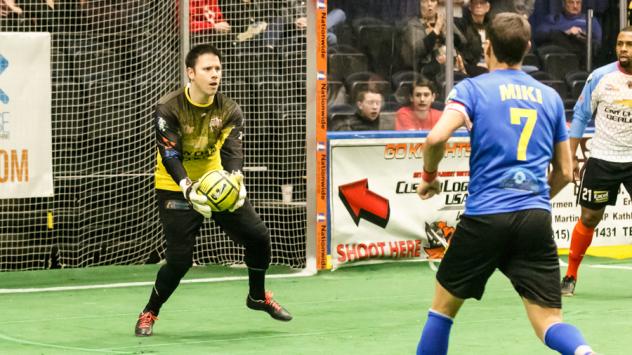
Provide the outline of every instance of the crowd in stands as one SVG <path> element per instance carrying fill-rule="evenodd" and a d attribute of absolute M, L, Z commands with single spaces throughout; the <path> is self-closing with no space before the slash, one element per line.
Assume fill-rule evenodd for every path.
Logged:
<path fill-rule="evenodd" d="M 446 16 L 444 0 L 328 0 L 329 16 L 336 13 L 336 21 L 328 22 L 328 85 L 329 130 L 430 130 L 438 118 L 445 94 L 446 50 Z M 617 27 L 613 27 L 618 18 L 618 9 L 611 11 L 616 5 L 606 0 L 544 0 L 458 0 L 453 2 L 454 83 L 487 72 L 483 54 L 483 44 L 486 39 L 485 27 L 496 13 L 511 11 L 527 16 L 532 26 L 532 46 L 523 63 L 523 70 L 542 82 L 556 89 L 564 101 L 568 120 L 572 114 L 572 108 L 583 87 L 589 71 L 614 59 L 614 55 L 604 54 L 600 49 L 617 34 Z M 591 46 L 592 68 L 587 68 L 588 5 L 593 9 Z M 376 115 L 367 115 L 365 111 L 367 92 L 373 97 L 378 96 L 382 104 Z M 427 104 L 430 97 L 432 105 Z"/>

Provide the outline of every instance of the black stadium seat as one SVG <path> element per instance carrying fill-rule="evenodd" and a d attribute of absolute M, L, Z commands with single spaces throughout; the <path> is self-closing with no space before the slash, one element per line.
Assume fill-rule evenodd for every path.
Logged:
<path fill-rule="evenodd" d="M 575 54 L 567 53 L 552 53 L 546 54 L 543 58 L 543 66 L 545 71 L 551 75 L 554 79 L 559 80 L 564 80 L 567 73 L 577 71 L 579 67 L 579 60 Z"/>

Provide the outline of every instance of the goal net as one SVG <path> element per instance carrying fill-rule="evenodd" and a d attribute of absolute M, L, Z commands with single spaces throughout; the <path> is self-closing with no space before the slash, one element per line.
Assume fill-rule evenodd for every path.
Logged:
<path fill-rule="evenodd" d="M 0 19 L 0 32 L 51 32 L 53 178 L 54 198 L 0 198 L 0 270 L 17 270 L 158 262 L 164 257 L 164 243 L 155 205 L 153 182 L 156 149 L 151 115 L 157 100 L 163 95 L 182 86 L 181 49 L 184 45 L 179 27 L 178 4 L 174 1 L 127 0 L 118 2 L 70 0 L 55 0 L 53 9 L 44 0 L 24 2 L 19 11 L 8 10 Z M 245 115 L 245 179 L 251 201 L 270 229 L 272 240 L 272 263 L 301 269 L 306 266 L 306 236 L 305 70 L 305 32 L 294 25 L 294 17 L 305 13 L 305 8 L 287 8 L 284 0 L 267 0 L 247 3 L 238 1 L 221 2 L 221 18 L 230 25 L 230 31 L 225 33 L 196 22 L 218 18 L 209 8 L 198 9 L 206 1 L 191 1 L 190 46 L 204 42 L 216 45 L 224 52 L 224 76 L 221 90 L 240 104 Z M 194 263 L 243 264 L 243 250 L 227 238 L 210 220 L 203 228 L 194 253 Z M 293 185 L 292 200 L 282 201 L 280 185 Z"/>

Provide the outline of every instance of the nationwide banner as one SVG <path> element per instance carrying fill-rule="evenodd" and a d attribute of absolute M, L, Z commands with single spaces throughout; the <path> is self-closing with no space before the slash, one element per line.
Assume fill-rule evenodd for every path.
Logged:
<path fill-rule="evenodd" d="M 12 33 L 0 32 L 0 199 L 17 198 L 44 197 L 53 196 L 51 117 L 51 88 L 50 33 Z"/>
<path fill-rule="evenodd" d="M 329 211 L 330 217 L 329 250 L 330 260 L 333 268 L 351 264 L 373 263 L 388 260 L 410 260 L 441 259 L 464 208 L 469 180 L 469 166 L 470 146 L 467 132 L 459 131 L 447 143 L 444 157 L 439 168 L 439 178 L 441 182 L 441 194 L 428 200 L 420 200 L 415 191 L 422 172 L 424 132 L 381 132 L 373 134 L 351 133 L 329 133 Z M 589 254 L 616 257 L 632 257 L 629 247 L 632 243 L 632 216 L 630 196 L 621 191 L 617 205 L 607 208 L 607 214 L 597 230 Z M 581 209 L 575 202 L 578 189 L 574 184 L 570 184 L 552 201 L 554 228 L 554 236 L 562 253 L 568 248 L 571 233 Z"/>

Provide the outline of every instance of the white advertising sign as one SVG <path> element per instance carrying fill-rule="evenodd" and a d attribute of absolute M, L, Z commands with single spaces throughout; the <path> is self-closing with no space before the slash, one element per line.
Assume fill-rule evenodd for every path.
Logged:
<path fill-rule="evenodd" d="M 424 202 L 414 193 L 422 171 L 422 154 L 424 138 L 420 132 L 418 138 L 407 134 L 397 139 L 397 132 L 374 138 L 330 138 L 329 143 L 330 172 L 329 176 L 330 252 L 332 268 L 336 268 L 350 263 L 378 262 L 389 259 L 410 259 L 440 258 L 464 209 L 469 179 L 469 166 L 470 144 L 465 132 L 460 132 L 459 136 L 451 138 L 447 144 L 445 156 L 439 167 L 439 175 L 442 185 L 442 193 Z M 598 229 L 592 246 L 632 244 L 632 214 L 630 210 L 630 196 L 622 192 L 616 205 L 607 209 L 608 214 Z M 560 248 L 568 248 L 571 233 L 580 212 L 580 207 L 575 204 L 575 185 L 569 184 L 553 201 L 554 236 Z"/>
<path fill-rule="evenodd" d="M 51 114 L 51 90 L 50 33 L 12 33 L 0 32 L 0 199 L 15 198 L 46 197 L 53 196 Z"/>

